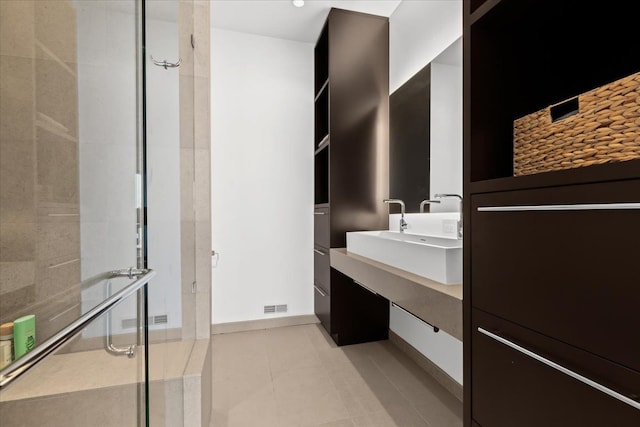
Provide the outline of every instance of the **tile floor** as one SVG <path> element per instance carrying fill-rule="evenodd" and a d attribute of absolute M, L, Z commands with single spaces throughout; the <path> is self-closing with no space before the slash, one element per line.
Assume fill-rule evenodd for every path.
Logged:
<path fill-rule="evenodd" d="M 387 340 L 350 346 L 337 347 L 320 325 L 312 324 L 213 336 L 213 406 L 211 427 L 278 427 L 301 426 L 349 427 L 406 426 L 451 427 L 462 426 L 462 404 Z"/>

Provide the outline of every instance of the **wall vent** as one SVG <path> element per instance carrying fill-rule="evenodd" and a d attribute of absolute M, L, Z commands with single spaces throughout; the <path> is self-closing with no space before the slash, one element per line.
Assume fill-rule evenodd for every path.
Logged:
<path fill-rule="evenodd" d="M 288 307 L 287 304 L 281 304 L 277 305 L 265 305 L 264 308 L 264 313 L 266 314 L 279 313 L 284 313 L 288 311 Z"/>
<path fill-rule="evenodd" d="M 168 314 L 160 314 L 162 315 L 149 316 L 148 321 L 148 325 L 168 324 Z M 131 318 L 127 319 L 123 319 L 121 323 L 123 329 L 129 329 L 136 328 L 138 324 L 137 318 Z"/>

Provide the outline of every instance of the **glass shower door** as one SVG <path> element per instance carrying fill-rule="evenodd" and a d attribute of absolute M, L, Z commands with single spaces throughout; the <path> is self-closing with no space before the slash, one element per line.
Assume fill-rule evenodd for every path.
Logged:
<path fill-rule="evenodd" d="M 25 340 L 27 353 L 13 351 L 3 374 L 23 363 L 74 325 L 77 320 L 91 315 L 90 323 L 82 323 L 73 340 L 55 347 L 55 352 L 0 389 L 0 415 L 3 427 L 18 425 L 61 426 L 137 426 L 149 423 L 148 399 L 147 288 L 130 292 L 128 287 L 145 276 L 146 258 L 144 215 L 145 210 L 143 126 L 142 61 L 143 2 L 139 0 L 102 1 L 96 0 L 1 0 L 0 5 L 0 323 L 12 323 L 14 349 L 23 347 L 21 340 Z M 118 305 L 103 312 L 94 311 L 119 294 Z M 33 322 L 35 334 L 27 331 Z"/>

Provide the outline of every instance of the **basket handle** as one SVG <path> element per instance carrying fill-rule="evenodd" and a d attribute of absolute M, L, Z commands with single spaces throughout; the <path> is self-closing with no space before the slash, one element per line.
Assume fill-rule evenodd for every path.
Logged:
<path fill-rule="evenodd" d="M 579 113 L 579 101 L 578 97 L 574 97 L 560 103 L 551 106 L 550 109 L 551 123 L 570 117 Z"/>

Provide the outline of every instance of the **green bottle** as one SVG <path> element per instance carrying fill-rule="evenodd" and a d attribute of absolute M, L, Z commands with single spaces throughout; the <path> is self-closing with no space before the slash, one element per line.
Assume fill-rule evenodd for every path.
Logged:
<path fill-rule="evenodd" d="M 35 347 L 35 315 L 27 315 L 15 320 L 14 323 L 14 344 L 15 360 L 21 357 Z"/>

